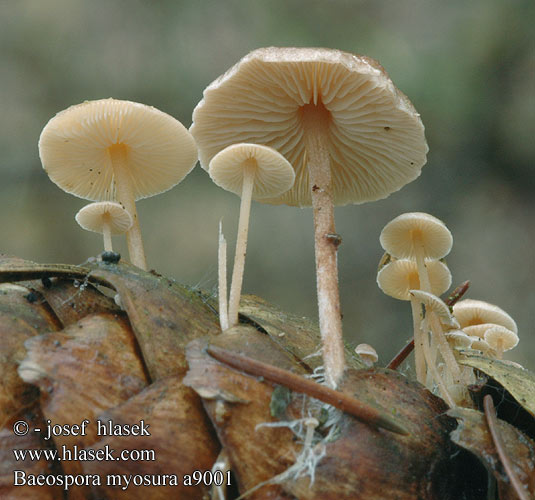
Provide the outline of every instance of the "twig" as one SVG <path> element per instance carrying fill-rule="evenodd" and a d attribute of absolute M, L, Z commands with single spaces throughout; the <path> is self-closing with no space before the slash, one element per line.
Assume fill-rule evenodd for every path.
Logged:
<path fill-rule="evenodd" d="M 414 348 L 414 338 L 411 338 L 408 344 L 405 345 L 396 355 L 390 362 L 386 367 L 390 369 L 395 370 L 399 367 L 412 351 Z"/>
<path fill-rule="evenodd" d="M 491 395 L 487 394 L 484 398 L 483 403 L 486 419 L 491 436 L 498 454 L 506 473 L 509 478 L 514 489 L 520 500 L 529 500 L 525 489 L 515 472 L 512 464 L 505 450 L 498 428 L 494 405 Z"/>
<path fill-rule="evenodd" d="M 466 280 L 454 289 L 453 291 L 447 298 L 444 302 L 450 307 L 456 304 L 464 295 L 468 289 L 470 285 L 470 281 Z"/>
<path fill-rule="evenodd" d="M 251 375 L 262 377 L 269 381 L 285 386 L 295 392 L 303 393 L 339 409 L 353 416 L 363 422 L 374 427 L 383 428 L 399 434 L 407 435 L 409 433 L 405 427 L 397 422 L 388 415 L 348 395 L 312 381 L 301 376 L 268 364 L 254 360 L 248 357 L 240 355 L 228 350 L 210 345 L 207 349 L 208 354 L 221 362 Z"/>
<path fill-rule="evenodd" d="M 412 351 L 414 348 L 414 338 L 411 339 L 408 344 L 403 347 L 390 362 L 386 367 L 390 369 L 395 370 L 402 364 Z M 444 302 L 451 308 L 455 303 L 459 301 L 466 292 L 470 286 L 470 282 L 467 280 L 457 286 Z"/>

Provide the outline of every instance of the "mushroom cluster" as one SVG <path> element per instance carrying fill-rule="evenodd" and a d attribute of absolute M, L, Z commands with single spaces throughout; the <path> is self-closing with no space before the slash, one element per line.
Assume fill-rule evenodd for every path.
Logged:
<path fill-rule="evenodd" d="M 345 361 L 338 282 L 337 253 L 341 241 L 334 224 L 334 206 L 382 199 L 419 176 L 428 150 L 420 117 L 404 94 L 398 91 L 382 67 L 370 58 L 328 49 L 270 47 L 251 52 L 205 89 L 203 98 L 195 108 L 190 132 L 176 119 L 150 106 L 112 98 L 85 102 L 57 114 L 46 124 L 39 141 L 39 151 L 43 166 L 53 182 L 71 194 L 96 201 L 80 210 L 75 218 L 83 228 L 103 234 L 105 251 L 112 251 L 111 235 L 126 233 L 131 263 L 145 270 L 147 266 L 135 201 L 164 191 L 181 182 L 198 160 L 217 185 L 240 196 L 241 201 L 230 293 L 227 297 L 226 241 L 220 223 L 219 238 L 219 312 L 222 331 L 237 325 L 252 200 L 273 204 L 312 206 L 313 211 L 318 310 L 326 384 L 337 388 L 345 370 Z M 460 348 L 478 349 L 499 359 L 518 342 L 516 324 L 498 308 L 476 301 L 460 301 L 452 312 L 439 297 L 451 286 L 451 274 L 443 259 L 452 248 L 452 234 L 440 220 L 426 213 L 404 213 L 387 224 L 379 237 L 385 252 L 377 277 L 378 285 L 387 295 L 410 302 L 413 318 L 416 378 L 422 383 L 439 389 L 445 400 L 453 403 L 452 388 L 468 384 L 470 376 L 458 362 Z M 376 355 L 361 346 L 359 354 L 371 363 Z"/>
<path fill-rule="evenodd" d="M 128 343 L 144 357 L 139 373 L 155 384 L 173 379 L 180 391 L 176 409 L 192 417 L 186 398 L 201 412 L 196 419 L 210 425 L 205 444 L 214 448 L 200 471 L 233 473 L 242 498 L 262 487 L 290 483 L 306 472 L 311 479 L 308 489 L 315 498 L 324 498 L 324 484 L 312 491 L 318 461 L 328 458 L 318 470 L 331 481 L 334 460 L 349 458 L 348 452 L 371 464 L 369 482 L 383 491 L 384 481 L 376 480 L 377 458 L 401 458 L 379 478 L 409 469 L 403 465 L 416 454 L 428 481 L 430 466 L 451 461 L 450 435 L 451 421 L 443 402 L 416 383 L 375 366 L 379 358 L 372 345 L 357 344 L 347 372 L 338 282 L 337 254 L 342 238 L 336 233 L 334 206 L 382 200 L 419 176 L 428 150 L 420 116 L 376 60 L 331 49 L 270 47 L 251 52 L 205 89 L 189 130 L 172 117 L 150 106 L 111 98 L 85 102 L 62 111 L 48 122 L 39 138 L 39 155 L 49 178 L 67 192 L 93 202 L 80 209 L 75 218 L 83 229 L 100 233 L 105 241 L 102 261 L 84 268 L 62 267 L 60 274 L 97 278 L 98 286 L 115 289 L 114 303 L 125 313 L 121 315 L 108 296 L 105 304 L 110 327 L 118 318 L 128 326 Z M 460 299 L 461 292 L 442 300 L 453 280 L 445 259 L 452 247 L 454 237 L 442 221 L 427 213 L 413 212 L 394 217 L 382 230 L 379 241 L 385 252 L 378 267 L 377 284 L 386 295 L 411 303 L 416 379 L 451 406 L 471 406 L 468 386 L 477 380 L 468 356 L 483 356 L 499 360 L 519 342 L 517 324 L 504 310 L 480 300 Z M 219 221 L 218 271 L 219 329 L 210 299 L 198 298 L 148 270 L 135 201 L 171 189 L 192 170 L 197 161 L 216 185 L 241 197 L 230 292 L 227 285 L 227 242 Z M 257 326 L 238 327 L 252 201 L 312 208 L 318 312 L 323 363 L 304 361 L 317 355 L 316 330 L 301 327 L 303 323 L 250 304 L 242 319 Z M 295 436 L 271 433 L 261 437 L 262 454 L 280 470 L 299 444 L 303 447 L 289 470 L 275 474 L 253 474 L 255 486 L 244 493 L 246 482 L 238 465 L 255 470 L 258 453 L 249 454 L 258 428 L 287 427 Z M 132 266 L 112 267 L 121 256 L 113 254 L 112 235 L 125 234 Z M 29 384 L 46 374 L 33 359 L 21 363 L 18 374 Z M 206 448 L 194 431 L 188 440 L 197 451 Z M 245 461 L 235 451 L 233 440 L 248 449 Z M 346 438 L 362 444 L 357 454 L 345 445 Z M 166 417 L 173 411 L 158 385 Z M 367 469 L 357 469 L 355 482 L 359 489 Z M 412 493 L 435 491 L 427 485 L 411 487 Z M 379 429 L 399 434 L 404 441 L 394 441 Z M 224 489 L 213 490 L 212 498 L 224 496 Z M 433 445 L 428 447 L 421 438 L 426 432 Z M 342 484 L 351 498 L 356 488 Z M 434 447 L 444 453 L 444 458 L 436 459 Z M 411 464 L 408 477 L 420 474 Z M 35 300 L 29 292 L 24 298 L 31 305 Z M 278 395 L 271 384 L 283 384 Z M 298 398 L 288 397 L 287 390 L 299 393 Z M 356 417 L 356 427 L 343 413 Z M 400 490 L 397 485 L 391 492 L 397 498 Z M 189 421 L 180 428 L 195 429 Z M 279 447 L 281 460 L 272 458 Z M 376 428 L 369 433 L 362 424 Z M 43 342 L 51 344 L 48 332 Z M 410 352 L 411 342 L 401 352 Z"/>
<path fill-rule="evenodd" d="M 516 323 L 511 316 L 502 309 L 495 305 L 480 300 L 466 299 L 459 302 L 453 306 L 453 313 L 463 331 L 472 340 L 471 347 L 480 350 L 484 355 L 498 359 L 502 359 L 504 352 L 513 349 L 518 343 L 518 329 Z"/>
<path fill-rule="evenodd" d="M 473 371 L 457 363 L 464 349 L 477 349 L 490 356 L 501 359 L 503 352 L 515 346 L 518 341 L 516 324 L 510 316 L 498 307 L 481 301 L 466 299 L 454 304 L 452 311 L 439 297 L 451 287 L 452 276 L 443 259 L 451 250 L 453 241 L 451 233 L 442 221 L 426 213 L 405 213 L 395 218 L 384 227 L 380 236 L 380 243 L 386 252 L 380 261 L 377 279 L 378 286 L 384 293 L 397 299 L 410 301 L 413 319 L 415 366 L 417 380 L 431 389 L 437 388 L 443 398 L 452 406 L 466 402 L 466 385 L 474 381 Z"/>

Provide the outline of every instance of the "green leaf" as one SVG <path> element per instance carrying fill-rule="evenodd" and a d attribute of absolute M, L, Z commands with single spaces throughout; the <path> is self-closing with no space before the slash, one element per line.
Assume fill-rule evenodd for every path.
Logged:
<path fill-rule="evenodd" d="M 527 369 L 522 369 L 499 360 L 494 360 L 479 356 L 469 356 L 459 361 L 462 364 L 477 369 L 496 381 L 503 386 L 530 415 L 535 417 L 535 374 Z"/>

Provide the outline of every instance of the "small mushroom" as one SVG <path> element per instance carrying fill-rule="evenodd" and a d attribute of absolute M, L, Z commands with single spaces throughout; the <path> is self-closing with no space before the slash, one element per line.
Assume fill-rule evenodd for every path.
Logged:
<path fill-rule="evenodd" d="M 313 438 L 315 430 L 319 425 L 319 421 L 313 417 L 309 417 L 304 420 L 303 425 L 306 427 L 306 431 L 304 443 L 304 448 L 309 448 L 313 443 Z"/>
<path fill-rule="evenodd" d="M 99 233 L 103 235 L 104 243 L 104 251 L 113 252 L 111 235 L 125 234 L 132 225 L 132 218 L 121 204 L 114 202 L 97 202 L 86 205 L 78 211 L 75 217 L 76 221 L 83 229 Z"/>
<path fill-rule="evenodd" d="M 482 323 L 477 325 L 465 326 L 461 329 L 469 336 L 475 336 L 480 338 L 484 338 L 485 332 L 497 324 L 491 323 Z"/>
<path fill-rule="evenodd" d="M 396 88 L 380 64 L 372 59 L 335 50 L 318 48 L 283 48 L 271 47 L 253 51 L 205 89 L 203 99 L 194 110 L 191 131 L 198 144 L 201 165 L 206 169 L 211 160 L 219 151 L 236 142 L 253 142 L 273 147 L 287 158 L 296 171 L 296 181 L 292 189 L 281 195 L 264 201 L 271 203 L 313 207 L 318 308 L 327 383 L 335 388 L 343 373 L 345 364 L 338 281 L 337 252 L 340 240 L 336 233 L 334 218 L 334 205 L 357 204 L 384 198 L 417 177 L 426 161 L 427 146 L 420 117 L 406 96 Z"/>
<path fill-rule="evenodd" d="M 488 343 L 491 348 L 495 350 L 497 359 L 501 359 L 503 356 L 503 352 L 514 348 L 518 343 L 519 339 L 516 333 L 500 325 L 496 325 L 485 332 L 484 340 Z"/>
<path fill-rule="evenodd" d="M 226 148 L 213 157 L 209 166 L 209 173 L 213 181 L 222 188 L 241 196 L 240 212 L 233 270 L 228 308 L 228 328 L 235 326 L 238 322 L 238 312 L 243 278 L 251 204 L 252 199 L 260 199 L 278 196 L 292 187 L 295 179 L 295 174 L 293 168 L 285 158 L 272 148 L 254 144 L 241 143 L 232 145 Z"/>
<path fill-rule="evenodd" d="M 422 291 L 431 292 L 426 262 L 426 258 L 434 260 L 443 258 L 450 252 L 453 241 L 452 235 L 444 223 L 435 217 L 425 213 L 414 212 L 402 214 L 391 221 L 383 228 L 380 237 L 380 241 L 383 248 L 395 258 L 412 258 L 416 260 Z"/>
<path fill-rule="evenodd" d="M 449 344 L 455 349 L 463 349 L 470 348 L 472 344 L 472 340 L 471 337 L 461 330 L 452 330 L 445 333 L 445 336 Z"/>
<path fill-rule="evenodd" d="M 355 353 L 359 355 L 363 362 L 369 367 L 373 366 L 378 360 L 378 356 L 376 351 L 371 345 L 364 343 L 358 345 L 355 349 Z"/>
<path fill-rule="evenodd" d="M 117 201 L 122 204 L 132 217 L 133 223 L 126 235 L 131 262 L 142 269 L 147 268 L 136 208 L 135 200 L 152 196 L 167 190 L 180 182 L 194 166 L 197 160 L 197 150 L 193 138 L 186 128 L 174 118 L 152 107 L 137 103 L 109 98 L 81 103 L 59 113 L 49 121 L 42 131 L 39 141 L 39 153 L 44 168 L 52 181 L 65 191 L 76 196 L 95 201 Z"/>
<path fill-rule="evenodd" d="M 377 283 L 380 289 L 386 294 L 394 298 L 401 300 L 410 300 L 411 297 L 409 291 L 415 289 L 421 289 L 417 266 L 415 261 L 408 259 L 395 259 L 382 267 L 378 273 L 377 278 Z M 426 262 L 430 283 L 431 293 L 438 296 L 442 294 L 451 287 L 452 277 L 447 265 L 440 261 L 435 260 Z"/>
<path fill-rule="evenodd" d="M 433 294 L 422 290 L 410 290 L 409 292 L 411 296 L 415 298 L 425 306 L 427 312 L 433 312 L 439 318 L 441 323 L 450 327 L 459 328 L 459 323 L 452 314 L 448 306 L 440 298 Z"/>
<path fill-rule="evenodd" d="M 471 348 L 477 350 L 481 351 L 483 355 L 491 357 L 495 357 L 496 353 L 486 341 L 482 338 L 475 336 L 469 336 L 472 341 Z"/>
<path fill-rule="evenodd" d="M 502 309 L 497 306 L 480 300 L 469 299 L 465 299 L 456 303 L 453 307 L 453 313 L 459 322 L 462 328 L 475 325 L 490 323 L 502 326 L 518 334 L 518 329 L 516 323 L 511 316 Z"/>

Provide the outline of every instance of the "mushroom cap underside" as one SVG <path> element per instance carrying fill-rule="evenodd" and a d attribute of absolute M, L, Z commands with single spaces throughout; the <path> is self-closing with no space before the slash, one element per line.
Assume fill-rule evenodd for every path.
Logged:
<path fill-rule="evenodd" d="M 400 215 L 389 222 L 383 229 L 380 236 L 380 242 L 382 247 L 391 255 L 398 258 L 413 258 L 416 254 L 415 244 L 421 244 L 426 258 L 433 259 L 439 259 L 444 257 L 450 252 L 453 242 L 453 238 L 450 231 L 442 221 L 435 217 L 425 213 L 417 212 L 413 212 Z"/>
<path fill-rule="evenodd" d="M 417 265 L 414 261 L 407 259 L 401 259 L 393 261 L 382 267 L 377 276 L 377 282 L 380 289 L 386 294 L 394 298 L 401 300 L 410 300 L 410 289 L 420 288 Z M 443 262 L 434 260 L 426 262 L 431 289 L 431 293 L 438 296 L 450 288 L 452 280 L 451 273 L 448 268 Z"/>
<path fill-rule="evenodd" d="M 279 195 L 289 190 L 293 185 L 295 178 L 294 170 L 287 160 L 279 153 L 273 149 L 266 146 L 242 143 L 232 145 L 219 152 L 210 162 L 209 174 L 214 182 L 221 187 L 240 196 L 242 191 L 243 179 L 247 168 L 254 169 L 253 199 L 258 200 Z"/>
<path fill-rule="evenodd" d="M 191 171 L 197 160 L 197 151 L 195 141 L 189 132 L 178 120 L 150 106 L 133 102 L 108 98 L 74 105 L 59 113 L 48 122 L 41 134 L 39 141 L 39 152 L 43 166 L 52 181 L 65 191 L 81 198 L 98 201 L 116 199 L 113 171 L 109 147 L 123 145 L 135 200 L 152 196 L 169 189 L 178 183 Z"/>
<path fill-rule="evenodd" d="M 103 226 L 107 223 L 110 229 L 111 234 L 122 234 L 128 231 L 132 225 L 133 221 L 131 216 L 121 204 L 114 202 L 96 202 L 85 206 L 79 210 L 75 217 L 76 221 L 83 229 L 99 233 L 103 233 Z"/>
<path fill-rule="evenodd" d="M 396 89 L 389 77 L 377 62 L 369 58 L 329 49 L 271 47 L 253 51 L 205 89 L 203 99 L 194 110 L 191 131 L 197 142 L 201 166 L 208 170 L 210 161 L 220 151 L 233 143 L 246 142 L 270 146 L 285 156 L 296 172 L 295 186 L 281 196 L 262 200 L 268 203 L 307 206 L 311 204 L 311 198 L 305 148 L 303 114 L 304 109 L 315 111 L 325 119 L 322 131 L 330 156 L 333 201 L 338 205 L 371 201 L 386 197 L 417 177 L 426 161 L 427 146 L 420 117 L 406 96 Z"/>
<path fill-rule="evenodd" d="M 496 305 L 488 303 L 484 301 L 473 299 L 465 299 L 456 303 L 453 307 L 453 313 L 459 322 L 462 328 L 483 324 L 491 323 L 496 325 L 500 325 L 518 334 L 518 328 L 513 318 L 505 311 Z"/>

